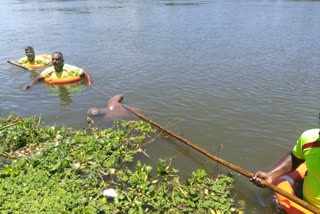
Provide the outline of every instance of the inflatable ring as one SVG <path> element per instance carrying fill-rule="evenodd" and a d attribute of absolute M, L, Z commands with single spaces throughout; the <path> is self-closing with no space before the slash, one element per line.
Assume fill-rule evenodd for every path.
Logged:
<path fill-rule="evenodd" d="M 299 181 L 303 179 L 307 171 L 306 165 L 307 164 L 303 163 L 295 170 L 290 173 L 283 176 L 279 178 L 275 181 L 275 185 L 280 188 L 293 195 L 296 195 L 294 189 L 295 184 Z M 278 200 L 279 205 L 288 213 L 293 214 L 311 214 L 314 213 L 306 209 L 295 203 L 283 196 L 278 193 L 275 193 L 276 197 Z"/>
<path fill-rule="evenodd" d="M 25 66 L 29 68 L 41 68 L 47 66 L 43 64 L 38 64 L 30 65 L 26 64 Z M 42 55 L 36 55 L 42 57 L 43 58 L 51 61 L 52 60 L 52 56 L 50 55 L 44 54 L 40 54 Z"/>
<path fill-rule="evenodd" d="M 42 68 L 46 66 L 47 65 L 41 64 L 36 64 L 32 65 L 25 65 L 25 67 L 32 68 Z"/>
<path fill-rule="evenodd" d="M 40 56 L 46 59 L 51 61 L 52 60 L 52 56 L 50 55 L 44 54 L 42 54 L 37 56 Z"/>
<path fill-rule="evenodd" d="M 74 82 L 78 81 L 82 79 L 82 77 L 78 76 L 69 76 L 71 77 L 56 78 L 52 78 L 48 77 L 44 79 L 45 82 L 51 84 L 58 84 L 67 83 Z"/>

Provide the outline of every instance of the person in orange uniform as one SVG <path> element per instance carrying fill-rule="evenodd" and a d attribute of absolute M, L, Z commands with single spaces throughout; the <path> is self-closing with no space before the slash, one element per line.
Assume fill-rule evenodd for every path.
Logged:
<path fill-rule="evenodd" d="M 52 60 L 53 66 L 50 67 L 44 70 L 41 74 L 36 77 L 28 84 L 23 87 L 23 89 L 28 89 L 39 81 L 44 79 L 45 78 L 49 77 L 54 78 L 61 78 L 73 76 L 78 76 L 86 78 L 88 82 L 88 86 L 93 87 L 91 76 L 88 72 L 83 69 L 77 67 L 72 65 L 64 64 L 63 54 L 60 52 L 54 52 L 52 55 Z"/>

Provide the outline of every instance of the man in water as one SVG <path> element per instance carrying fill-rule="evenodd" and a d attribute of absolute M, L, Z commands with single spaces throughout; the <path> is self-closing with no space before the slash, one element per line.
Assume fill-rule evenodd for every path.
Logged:
<path fill-rule="evenodd" d="M 18 60 L 18 63 L 27 67 L 30 66 L 30 67 L 34 65 L 43 65 L 43 67 L 52 65 L 52 63 L 51 61 L 40 56 L 36 56 L 32 47 L 31 46 L 27 46 L 26 48 L 25 46 L 25 54 L 26 56 Z"/>
<path fill-rule="evenodd" d="M 303 187 L 303 199 L 312 204 L 320 208 L 320 147 L 320 129 L 311 129 L 303 132 L 292 151 L 287 153 L 279 162 L 274 168 L 267 172 L 260 171 L 256 172 L 250 180 L 260 187 L 264 187 L 262 180 L 264 180 L 269 183 L 273 183 L 276 179 L 290 172 L 295 170 L 299 165 L 305 161 L 308 172 L 304 178 Z"/>
<path fill-rule="evenodd" d="M 62 78 L 73 76 L 78 76 L 86 78 L 88 82 L 88 86 L 92 87 L 93 85 L 91 78 L 91 75 L 86 71 L 85 70 L 72 65 L 64 64 L 63 54 L 60 52 L 54 52 L 52 55 L 52 60 L 53 66 L 50 67 L 44 70 L 41 74 L 36 77 L 28 84 L 23 87 L 23 89 L 28 89 L 39 81 L 43 79 L 48 77 L 57 79 Z"/>

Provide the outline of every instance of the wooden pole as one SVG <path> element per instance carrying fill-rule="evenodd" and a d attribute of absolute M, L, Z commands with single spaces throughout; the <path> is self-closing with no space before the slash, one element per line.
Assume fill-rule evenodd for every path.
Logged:
<path fill-rule="evenodd" d="M 25 66 L 19 64 L 13 61 L 9 60 L 7 62 L 14 65 L 28 70 L 32 70 L 32 68 L 29 68 Z"/>
<path fill-rule="evenodd" d="M 210 158 L 236 171 L 249 178 L 253 177 L 253 173 L 247 171 L 218 157 L 199 147 L 193 144 L 189 141 L 178 135 L 165 128 L 159 124 L 142 115 L 131 108 L 127 106 L 122 104 L 123 107 L 145 121 L 150 123 L 159 129 L 165 132 L 171 136 L 181 141 L 189 146 L 205 155 Z M 311 211 L 317 214 L 320 214 L 320 209 L 313 205 L 285 191 L 274 185 L 263 180 L 262 179 L 262 184 L 275 192 L 276 192 L 282 195 L 290 200 Z M 99 89 L 95 87 L 94 88 L 104 95 L 110 98 L 110 96 L 109 96 Z"/>
<path fill-rule="evenodd" d="M 137 112 L 128 106 L 122 105 L 125 108 L 140 118 L 150 123 L 155 126 L 159 129 L 165 132 L 175 138 L 179 140 L 198 151 L 210 158 L 236 171 L 249 178 L 253 177 L 253 173 L 247 171 L 218 157 L 199 147 L 193 144 L 189 141 L 176 134 L 165 128 L 159 124 L 151 120 Z M 276 186 L 267 182 L 263 180 L 263 185 L 280 194 L 292 201 L 309 210 L 313 212 L 318 214 L 320 213 L 320 209 L 313 205 L 293 195 L 292 195 Z"/>

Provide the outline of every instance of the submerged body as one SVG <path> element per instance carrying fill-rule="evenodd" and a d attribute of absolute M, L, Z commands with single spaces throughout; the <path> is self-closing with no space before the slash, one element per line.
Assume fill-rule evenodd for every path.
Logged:
<path fill-rule="evenodd" d="M 87 113 L 91 116 L 97 116 L 104 115 L 104 120 L 108 121 L 117 119 L 121 119 L 132 116 L 132 114 L 125 109 L 120 102 L 123 100 L 123 95 L 119 94 L 121 95 L 117 95 L 109 99 L 108 104 L 107 102 L 107 107 L 104 109 L 94 107 L 89 109 Z"/>

